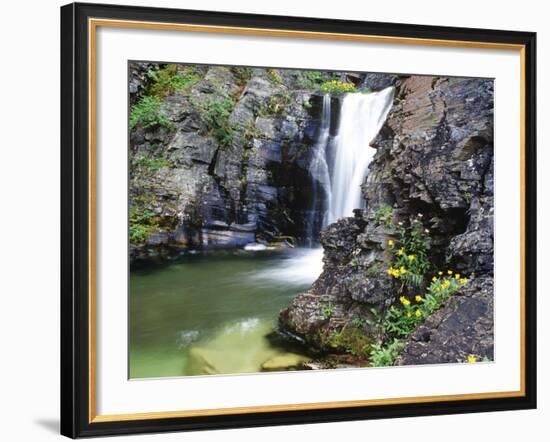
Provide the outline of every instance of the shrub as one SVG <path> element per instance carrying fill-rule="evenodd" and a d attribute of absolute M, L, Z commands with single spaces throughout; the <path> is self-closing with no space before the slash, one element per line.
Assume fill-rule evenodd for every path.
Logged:
<path fill-rule="evenodd" d="M 291 103 L 292 99 L 289 94 L 279 93 L 270 97 L 267 103 L 263 103 L 258 112 L 258 116 L 265 117 L 271 116 L 284 115 L 286 107 Z"/>
<path fill-rule="evenodd" d="M 130 128 L 133 129 L 140 123 L 145 129 L 161 126 L 160 127 L 172 128 L 173 124 L 161 110 L 161 98 L 154 96 L 143 96 L 132 108 L 130 114 Z"/>

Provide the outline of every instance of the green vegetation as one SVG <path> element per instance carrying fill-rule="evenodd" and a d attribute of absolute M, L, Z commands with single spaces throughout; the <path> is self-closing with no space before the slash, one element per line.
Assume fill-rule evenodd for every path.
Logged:
<path fill-rule="evenodd" d="M 269 101 L 261 106 L 258 110 L 258 116 L 264 117 L 273 116 L 280 116 L 285 114 L 285 110 L 287 106 L 291 103 L 292 99 L 290 95 L 283 93 L 279 93 L 270 97 Z"/>
<path fill-rule="evenodd" d="M 372 367 L 378 367 L 389 366 L 393 365 L 396 359 L 403 347 L 403 343 L 397 339 L 394 339 L 385 345 L 379 344 L 371 344 L 370 363 Z"/>
<path fill-rule="evenodd" d="M 232 143 L 235 132 L 237 128 L 230 121 L 230 117 L 234 107 L 235 103 L 234 99 L 230 97 L 214 96 L 207 100 L 202 106 L 202 117 L 209 130 L 221 145 L 225 147 Z"/>
<path fill-rule="evenodd" d="M 137 198 L 130 207 L 129 218 L 129 231 L 130 243 L 142 243 L 155 231 L 159 229 L 159 217 L 154 215 L 154 213 L 148 209 L 143 208 L 143 199 Z"/>
<path fill-rule="evenodd" d="M 194 72 L 193 68 L 189 67 L 186 68 L 182 71 L 178 72 L 178 68 L 176 64 L 169 64 L 163 67 L 156 66 L 147 72 L 147 76 L 150 82 L 147 88 L 147 95 L 152 96 L 162 97 L 179 90 L 185 90 L 197 83 L 200 79 Z"/>
<path fill-rule="evenodd" d="M 409 227 L 404 227 L 399 222 L 398 233 L 398 240 L 388 240 L 388 247 L 395 257 L 391 266 L 387 271 L 391 277 L 402 282 L 399 291 L 406 289 L 410 292 L 414 290 L 425 294 L 416 294 L 409 298 L 401 293 L 399 297 L 399 304 L 391 306 L 382 317 L 376 310 L 371 309 L 374 319 L 366 321 L 370 326 L 377 329 L 386 339 L 386 343 L 373 344 L 370 355 L 371 365 L 376 366 L 392 365 L 403 346 L 403 339 L 411 335 L 419 324 L 439 309 L 445 301 L 467 284 L 468 279 L 448 269 L 445 274 L 441 271 L 432 277 L 430 283 L 426 285 L 425 278 L 433 267 L 428 257 L 431 241 L 428 229 L 424 229 L 421 221 L 422 215 L 418 214 Z M 383 215 L 378 218 L 382 221 Z"/>
<path fill-rule="evenodd" d="M 318 71 L 304 71 L 299 74 L 294 83 L 298 89 L 315 89 L 319 87 L 325 80 L 322 73 Z"/>
<path fill-rule="evenodd" d="M 323 83 L 320 88 L 322 92 L 337 93 L 344 93 L 355 92 L 356 88 L 355 84 L 349 82 L 345 82 L 338 80 L 332 80 Z"/>
<path fill-rule="evenodd" d="M 130 128 L 134 129 L 139 123 L 146 129 L 157 127 L 173 128 L 173 124 L 161 110 L 161 98 L 154 96 L 143 96 L 132 108 L 130 114 Z"/>
<path fill-rule="evenodd" d="M 403 284 L 401 290 L 406 286 L 413 288 L 421 285 L 426 274 L 431 270 L 432 266 L 427 255 L 430 249 L 430 243 L 429 230 L 423 228 L 421 221 L 422 216 L 420 213 L 412 222 L 409 227 L 398 226 L 398 239 L 396 243 L 393 239 L 388 241 L 389 248 L 394 255 L 394 261 L 391 267 L 387 271 L 390 276 L 401 280 Z"/>
<path fill-rule="evenodd" d="M 170 166 L 170 162 L 164 158 L 157 158 L 139 157 L 134 164 L 141 169 L 145 171 L 150 173 L 154 173 L 161 169 L 162 167 L 166 167 Z"/>
<path fill-rule="evenodd" d="M 472 193 L 468 192 L 463 192 L 462 196 L 467 204 L 470 204 L 472 199 Z"/>
<path fill-rule="evenodd" d="M 335 309 L 333 304 L 329 302 L 330 303 L 325 304 L 322 309 L 321 314 L 324 320 L 329 320 L 332 316 L 334 312 Z"/>
<path fill-rule="evenodd" d="M 392 207 L 385 205 L 387 206 L 382 206 L 375 212 L 374 216 L 374 220 L 376 225 L 382 225 L 388 229 L 393 226 L 393 211 Z"/>
<path fill-rule="evenodd" d="M 279 72 L 275 69 L 271 69 L 273 68 L 267 70 L 268 75 L 271 82 L 276 85 L 282 84 L 283 82 L 282 78 Z"/>
<path fill-rule="evenodd" d="M 346 327 L 340 331 L 332 333 L 330 340 L 330 344 L 333 348 L 344 351 L 352 355 L 365 357 L 369 356 L 371 349 L 371 339 L 363 333 L 364 332 L 357 327 Z"/>

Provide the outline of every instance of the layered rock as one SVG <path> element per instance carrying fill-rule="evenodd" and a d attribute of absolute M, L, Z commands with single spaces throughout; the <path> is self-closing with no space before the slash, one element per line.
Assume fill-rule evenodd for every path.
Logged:
<path fill-rule="evenodd" d="M 130 192 L 131 220 L 137 220 L 137 233 L 131 238 L 130 255 L 132 261 L 156 259 L 174 256 L 184 250 L 198 248 L 240 247 L 253 242 L 303 241 L 312 210 L 309 199 L 312 182 L 308 170 L 319 121 L 317 110 L 309 101 L 319 84 L 306 81 L 308 77 L 301 71 L 265 69 L 213 67 L 193 67 L 197 81 L 185 90 L 167 90 L 162 96 L 161 112 L 168 120 L 168 124 L 158 124 L 147 127 L 139 123 L 130 131 Z M 130 63 L 130 102 L 134 105 L 150 88 L 148 72 L 165 66 L 146 63 Z M 177 73 L 188 72 L 186 65 L 176 65 Z M 141 233 L 139 222 L 145 218 L 145 226 Z M 331 73 L 320 73 L 320 78 L 329 77 Z"/>
<path fill-rule="evenodd" d="M 463 360 L 467 354 L 492 357 L 493 181 L 493 82 L 489 80 L 414 76 L 404 77 L 387 76 L 382 78 L 368 74 L 364 80 L 376 88 L 393 84 L 396 88 L 394 104 L 382 129 L 372 144 L 377 150 L 362 190 L 368 209 L 356 213 L 356 217 L 342 220 L 330 226 L 320 235 L 325 252 L 324 271 L 308 292 L 296 297 L 288 308 L 282 311 L 279 318 L 280 329 L 290 336 L 296 336 L 316 349 L 331 351 L 326 337 L 343 328 L 356 327 L 358 317 L 374 320 L 372 308 L 380 315 L 403 293 L 411 296 L 386 273 L 393 259 L 387 240 L 396 239 L 396 222 L 406 226 L 420 214 L 422 224 L 431 237 L 430 259 L 436 268 L 444 270 L 451 268 L 471 278 L 468 288 L 449 300 L 443 307 L 409 338 L 398 364 L 445 362 Z M 391 208 L 393 223 L 380 221 L 380 208 Z M 377 327 L 361 325 L 365 334 L 376 335 Z M 321 313 L 329 302 L 333 312 L 329 319 Z"/>

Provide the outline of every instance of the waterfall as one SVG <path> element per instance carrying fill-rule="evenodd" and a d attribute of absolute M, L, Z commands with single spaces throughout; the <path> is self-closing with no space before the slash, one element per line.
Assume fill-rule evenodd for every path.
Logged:
<path fill-rule="evenodd" d="M 329 168 L 327 162 L 327 145 L 329 141 L 331 114 L 331 95 L 327 93 L 323 96 L 320 128 L 316 143 L 314 147 L 312 160 L 310 164 L 309 171 L 312 178 L 312 206 L 310 212 L 308 223 L 308 240 L 311 242 L 314 238 L 313 232 L 320 227 L 324 227 L 327 223 L 327 216 L 330 210 L 331 192 L 331 182 Z M 321 197 L 323 200 L 323 217 L 321 221 L 321 226 L 317 226 L 318 212 L 319 186 L 322 191 Z"/>
<path fill-rule="evenodd" d="M 375 152 L 370 143 L 378 133 L 382 126 L 392 105 L 394 92 L 393 86 L 379 92 L 369 93 L 351 93 L 344 96 L 340 117 L 340 121 L 335 142 L 335 154 L 330 183 L 330 189 L 327 193 L 327 220 L 329 224 L 334 222 L 343 217 L 353 216 L 353 209 L 364 207 L 364 201 L 361 195 L 361 186 L 367 176 L 369 164 Z"/>
<path fill-rule="evenodd" d="M 368 173 L 368 167 L 376 150 L 369 145 L 378 133 L 385 120 L 393 102 L 394 88 L 389 87 L 379 92 L 369 93 L 349 93 L 343 97 L 337 134 L 331 145 L 332 156 L 328 151 L 330 136 L 331 110 L 331 94 L 323 95 L 320 128 L 309 169 L 312 180 L 312 205 L 308 222 L 308 238 L 310 242 L 314 241 L 314 232 L 320 227 L 325 227 L 343 217 L 353 216 L 353 209 L 364 207 L 364 200 L 361 196 L 361 186 Z M 317 226 L 319 195 L 323 200 L 321 226 Z"/>

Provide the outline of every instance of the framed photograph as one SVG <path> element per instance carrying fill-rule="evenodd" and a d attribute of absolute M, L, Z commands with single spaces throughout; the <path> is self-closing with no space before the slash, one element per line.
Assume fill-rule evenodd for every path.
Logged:
<path fill-rule="evenodd" d="M 73 3 L 61 8 L 61 271 L 61 433 L 73 437 L 272 425 L 536 408 L 536 244 L 535 33 Z"/>

